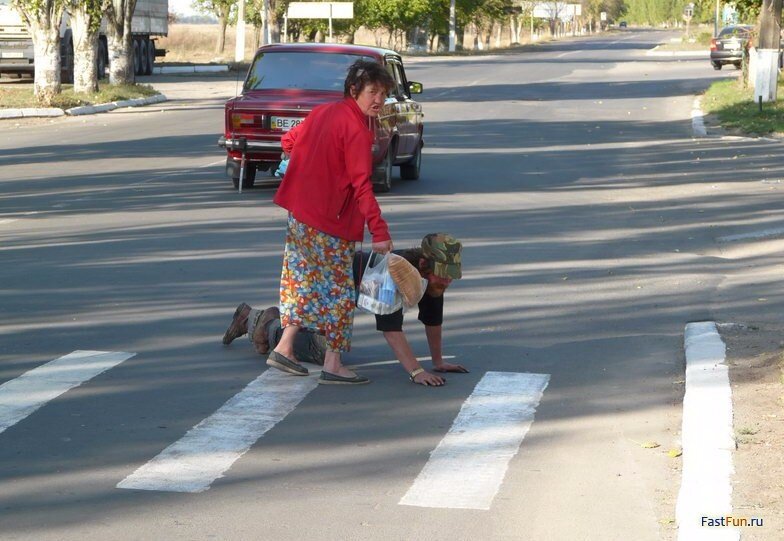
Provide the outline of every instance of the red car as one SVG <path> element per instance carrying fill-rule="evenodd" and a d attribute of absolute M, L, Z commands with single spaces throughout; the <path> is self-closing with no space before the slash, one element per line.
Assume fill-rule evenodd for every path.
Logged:
<path fill-rule="evenodd" d="M 281 159 L 281 138 L 284 133 L 301 122 L 313 108 L 321 104 L 342 99 L 344 83 L 348 68 L 358 59 L 371 60 L 386 65 L 396 84 L 389 95 L 378 119 L 368 119 L 374 124 L 375 138 L 373 149 L 375 170 L 372 179 L 375 191 L 386 192 L 391 189 L 392 166 L 400 166 L 400 178 L 411 180 L 419 179 L 423 141 L 423 107 L 410 97 L 423 91 L 422 83 L 407 81 L 402 59 L 396 52 L 375 47 L 337 44 L 298 43 L 266 45 L 257 51 L 244 83 L 241 95 L 225 103 L 225 129 L 217 144 L 227 151 L 226 173 L 239 188 L 241 163 L 245 155 L 243 188 L 253 187 L 257 171 L 275 171 Z"/>

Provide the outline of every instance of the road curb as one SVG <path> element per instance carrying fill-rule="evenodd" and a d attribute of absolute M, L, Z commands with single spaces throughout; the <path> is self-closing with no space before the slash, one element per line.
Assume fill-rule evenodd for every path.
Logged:
<path fill-rule="evenodd" d="M 693 102 L 691 115 L 692 119 L 692 127 L 693 137 L 697 138 L 706 137 L 707 135 L 707 131 L 704 122 L 704 113 L 701 108 L 701 97 L 697 96 Z"/>
<path fill-rule="evenodd" d="M 690 51 L 662 51 L 658 50 L 659 46 L 657 46 L 652 49 L 646 51 L 646 56 L 675 57 L 709 58 L 709 51 L 692 50 Z"/>
<path fill-rule="evenodd" d="M 119 108 L 126 107 L 135 107 L 149 105 L 166 101 L 168 99 L 162 94 L 157 95 L 144 98 L 138 98 L 102 104 L 75 107 L 64 110 L 59 108 L 31 108 L 9 109 L 0 109 L 0 119 L 30 118 L 39 117 L 58 117 L 66 115 L 71 116 L 76 116 L 106 112 Z"/>
<path fill-rule="evenodd" d="M 679 541 L 692 541 L 705 539 L 738 540 L 740 535 L 736 528 L 706 529 L 706 520 L 732 515 L 732 491 L 733 455 L 735 444 L 733 431 L 732 396 L 729 378 L 729 368 L 726 361 L 726 347 L 713 321 L 687 323 L 684 332 L 684 346 L 686 362 L 682 428 L 682 481 L 676 505 L 676 517 Z"/>
<path fill-rule="evenodd" d="M 229 65 L 196 65 L 194 66 L 162 66 L 153 68 L 153 74 L 169 74 L 192 73 L 214 73 L 229 72 Z"/>
<path fill-rule="evenodd" d="M 0 119 L 26 118 L 37 117 L 57 117 L 62 116 L 66 113 L 62 109 L 56 108 L 20 108 L 16 109 L 0 109 Z"/>
<path fill-rule="evenodd" d="M 76 116 L 89 114 L 93 114 L 110 111 L 122 107 L 134 107 L 148 105 L 163 102 L 167 100 L 166 96 L 160 94 L 144 98 L 138 98 L 102 104 L 76 107 L 65 110 L 65 113 L 72 116 Z"/>

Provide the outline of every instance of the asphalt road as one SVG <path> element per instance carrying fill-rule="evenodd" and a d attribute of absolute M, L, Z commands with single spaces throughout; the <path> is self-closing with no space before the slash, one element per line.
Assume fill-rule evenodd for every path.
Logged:
<path fill-rule="evenodd" d="M 236 193 L 222 171 L 223 157 L 215 142 L 222 126 L 222 102 L 236 91 L 236 81 L 216 76 L 150 78 L 172 101 L 162 105 L 89 117 L 3 122 L 0 137 L 0 382 L 12 381 L 28 371 L 76 350 L 131 352 L 135 355 L 54 399 L 0 434 L 0 539 L 51 540 L 221 539 L 647 540 L 672 539 L 679 464 L 666 451 L 678 447 L 683 373 L 682 332 L 687 321 L 707 319 L 738 320 L 780 308 L 775 242 L 726 237 L 780 226 L 780 143 L 724 137 L 692 138 L 693 95 L 732 71 L 714 72 L 707 61 L 645 56 L 666 33 L 626 32 L 545 45 L 535 52 L 474 57 L 411 59 L 407 77 L 422 82 L 427 126 L 422 178 L 417 182 L 396 181 L 391 194 L 378 197 L 397 247 L 414 246 L 425 232 L 447 231 L 464 241 L 464 278 L 451 286 L 446 299 L 445 352 L 471 369 L 471 374 L 450 376 L 444 389 L 414 387 L 397 365 L 370 316 L 357 314 L 350 363 L 361 364 L 372 385 L 353 388 L 317 387 L 202 493 L 118 489 L 116 485 L 208 417 L 267 369 L 244 339 L 224 348 L 219 341 L 236 305 L 242 300 L 261 307 L 276 304 L 285 214 L 271 203 L 272 188 Z M 432 508 L 399 504 L 483 375 L 491 371 L 550 375 L 533 421 L 488 510 L 440 508 L 435 494 Z M 406 328 L 417 355 L 428 355 L 423 329 L 410 314 Z M 446 479 L 451 492 L 469 491 L 457 459 Z"/>

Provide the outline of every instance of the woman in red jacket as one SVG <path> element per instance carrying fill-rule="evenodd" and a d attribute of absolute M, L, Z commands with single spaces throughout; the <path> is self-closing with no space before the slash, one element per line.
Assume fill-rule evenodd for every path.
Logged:
<path fill-rule="evenodd" d="M 362 241 L 366 222 L 371 233 L 373 251 L 384 254 L 393 248 L 387 224 L 383 219 L 371 186 L 373 133 L 371 118 L 378 116 L 393 81 L 384 66 L 375 62 L 359 60 L 352 65 L 345 80 L 343 101 L 316 107 L 303 122 L 285 135 L 282 142 L 284 151 L 291 155 L 288 168 L 274 199 L 275 203 L 289 211 L 280 290 L 281 324 L 284 330 L 281 340 L 269 356 L 266 364 L 295 375 L 308 375 L 308 370 L 294 357 L 294 339 L 300 327 L 316 330 L 325 335 L 328 349 L 319 383 L 362 384 L 370 381 L 341 365 L 341 353 L 349 351 L 353 324 L 354 296 L 352 265 L 356 241 Z"/>

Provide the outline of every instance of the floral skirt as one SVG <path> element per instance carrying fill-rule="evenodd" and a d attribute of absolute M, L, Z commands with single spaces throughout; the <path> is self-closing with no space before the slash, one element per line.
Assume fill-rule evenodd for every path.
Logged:
<path fill-rule="evenodd" d="M 281 323 L 283 327 L 292 325 L 317 331 L 325 336 L 328 349 L 337 352 L 349 352 L 352 332 L 355 303 L 355 295 L 352 265 L 355 248 L 354 242 L 331 236 L 298 221 L 289 213 L 280 289 L 280 303 Z"/>

